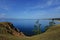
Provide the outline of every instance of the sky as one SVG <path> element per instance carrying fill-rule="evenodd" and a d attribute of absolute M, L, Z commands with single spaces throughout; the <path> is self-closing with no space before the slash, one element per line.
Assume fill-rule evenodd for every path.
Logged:
<path fill-rule="evenodd" d="M 10 18 L 23 19 L 37 19 L 50 18 L 59 18 L 60 16 L 60 0 L 0 0 L 0 18 Z"/>

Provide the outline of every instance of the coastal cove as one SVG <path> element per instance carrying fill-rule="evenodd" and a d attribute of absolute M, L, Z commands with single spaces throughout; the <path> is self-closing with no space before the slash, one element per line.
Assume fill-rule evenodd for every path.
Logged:
<path fill-rule="evenodd" d="M 0 22 L 11 22 L 15 27 L 16 28 L 17 28 L 26 35 L 29 36 L 34 35 L 34 32 L 32 30 L 34 29 L 34 25 L 37 20 L 38 19 L 3 19 L 5 20 L 0 19 Z M 52 20 L 39 20 L 39 22 L 41 25 L 41 31 L 44 32 L 45 31 L 44 28 L 46 25 L 49 25 L 49 22 Z M 60 24 L 60 22 L 56 21 L 55 22 L 56 24 Z"/>

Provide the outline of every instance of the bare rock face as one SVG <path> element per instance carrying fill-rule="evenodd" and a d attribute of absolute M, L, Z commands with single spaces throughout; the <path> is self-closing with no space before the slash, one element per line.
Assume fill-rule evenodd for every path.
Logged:
<path fill-rule="evenodd" d="M 7 34 L 7 33 L 12 35 L 15 36 L 26 36 L 21 32 L 18 30 L 20 29 L 15 28 L 12 23 L 8 22 L 1 22 L 0 25 L 0 34 Z"/>

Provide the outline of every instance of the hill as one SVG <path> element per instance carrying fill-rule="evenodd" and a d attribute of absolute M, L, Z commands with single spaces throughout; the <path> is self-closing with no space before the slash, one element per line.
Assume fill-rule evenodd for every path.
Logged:
<path fill-rule="evenodd" d="M 60 40 L 60 25 L 56 25 L 49 28 L 46 32 L 39 35 L 37 35 L 30 37 L 25 36 L 24 34 L 14 27 L 12 23 L 8 22 L 1 22 L 0 25 L 0 40 Z"/>
<path fill-rule="evenodd" d="M 31 40 L 60 40 L 60 25 L 57 25 L 50 27 L 45 33 L 38 35 L 31 37 Z"/>
<path fill-rule="evenodd" d="M 0 22 L 0 40 L 5 40 L 14 39 L 15 37 L 15 39 L 25 37 L 25 35 L 13 26 L 13 24 L 9 22 Z M 18 38 L 16 38 L 16 37 L 17 37 Z"/>

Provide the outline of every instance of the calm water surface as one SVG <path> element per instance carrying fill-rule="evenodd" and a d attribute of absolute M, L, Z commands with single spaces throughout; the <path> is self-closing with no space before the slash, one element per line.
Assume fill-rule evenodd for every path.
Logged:
<path fill-rule="evenodd" d="M 9 22 L 13 23 L 13 25 L 25 34 L 28 35 L 32 35 L 35 34 L 31 31 L 34 29 L 34 25 L 37 20 L 36 18 L 35 20 L 33 19 L 29 20 L 31 19 L 6 19 L 4 20 L 0 20 L 0 22 Z M 41 31 L 44 32 L 44 27 L 47 25 L 49 25 L 49 22 L 52 20 L 39 20 L 39 22 L 41 25 Z M 60 22 L 56 21 L 55 22 L 56 24 L 60 24 Z"/>

